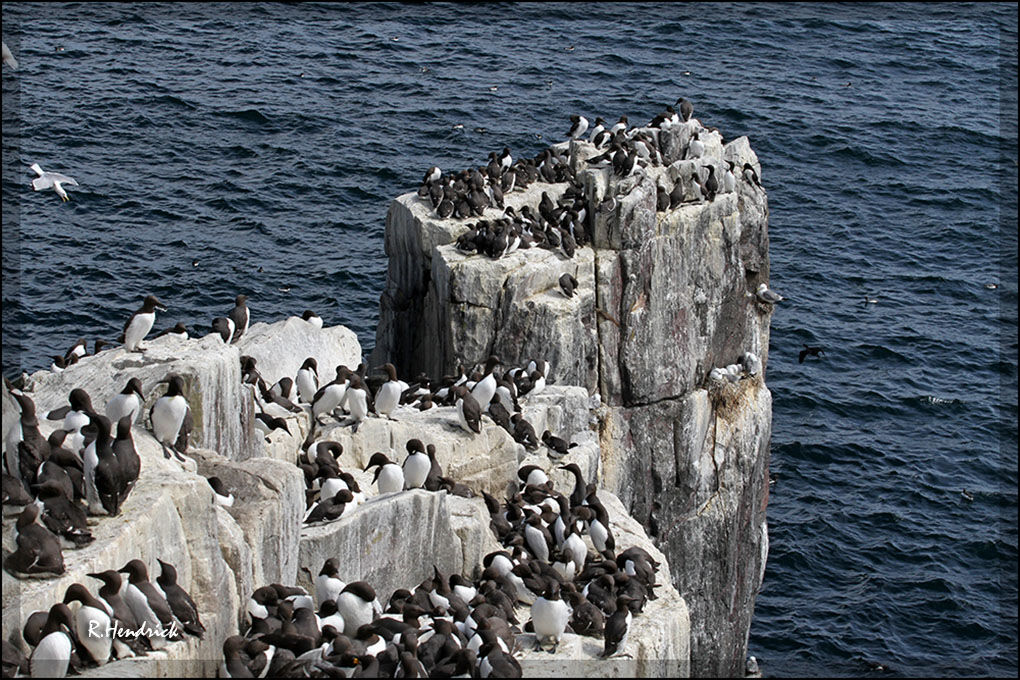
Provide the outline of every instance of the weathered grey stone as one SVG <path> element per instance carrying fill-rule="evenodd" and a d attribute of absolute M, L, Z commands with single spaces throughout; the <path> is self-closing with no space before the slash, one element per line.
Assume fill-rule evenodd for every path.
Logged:
<path fill-rule="evenodd" d="M 307 357 L 315 357 L 319 369 L 320 384 L 334 379 L 336 366 L 343 364 L 353 371 L 362 360 L 362 350 L 356 334 L 344 326 L 318 328 L 297 316 L 270 324 L 254 323 L 236 344 L 241 355 L 248 355 L 256 359 L 256 368 L 270 386 L 283 377 L 294 378 Z"/>
<path fill-rule="evenodd" d="M 475 578 L 480 575 L 482 568 L 482 560 L 489 553 L 503 549 L 489 527 L 490 517 L 484 502 L 481 497 L 470 498 L 448 495 L 446 501 L 451 526 L 460 541 L 463 558 L 462 575 L 469 578 Z"/>
<path fill-rule="evenodd" d="M 768 278 L 768 204 L 764 191 L 742 180 L 744 162 L 761 169 L 746 137 L 723 144 L 721 136 L 693 120 L 657 132 L 666 165 L 641 167 L 627 178 L 614 177 L 611 169 L 588 164 L 600 152 L 586 142 L 571 142 L 571 164 L 585 193 L 596 249 L 592 261 L 593 308 L 524 307 L 519 314 L 503 315 L 508 283 L 514 280 L 509 263 L 450 255 L 442 247 L 410 253 L 388 250 L 391 274 L 382 307 L 374 362 L 432 352 L 421 364 L 434 377 L 453 372 L 458 363 L 474 363 L 498 347 L 501 356 L 525 345 L 555 352 L 562 364 L 561 340 L 594 358 L 594 373 L 556 368 L 558 384 L 574 383 L 598 392 L 603 404 L 595 413 L 600 423 L 600 483 L 620 493 L 636 518 L 654 531 L 672 560 L 683 559 L 684 568 L 674 571 L 674 581 L 689 597 L 694 618 L 691 671 L 696 675 L 741 674 L 754 596 L 760 584 L 766 532 L 762 531 L 767 493 L 759 472 L 767 467 L 771 410 L 763 376 L 709 396 L 702 389 L 710 369 L 738 361 L 746 351 L 756 353 L 767 366 L 769 312 L 753 302 L 754 288 Z M 696 172 L 703 181 L 711 164 L 720 178 L 728 160 L 736 164 L 737 190 L 706 201 L 691 178 Z M 684 202 L 675 209 L 656 213 L 656 183 L 671 191 L 678 178 L 685 182 Z M 426 320 L 411 343 L 391 320 L 397 299 L 409 318 Z M 402 262 L 416 258 L 419 267 L 428 258 L 431 276 L 418 276 L 411 285 L 401 285 Z M 592 412 L 578 408 L 565 429 L 578 436 Z M 400 231 L 434 232 L 437 228 L 409 218 L 400 222 Z M 718 423 L 736 418 L 739 425 L 724 446 Z M 705 147 L 699 158 L 686 157 L 694 130 Z M 616 197 L 616 209 L 602 213 L 599 205 L 608 197 Z M 547 410 L 546 425 L 558 435 L 556 414 Z M 578 339 L 594 334 L 594 353 Z M 403 237 L 402 246 L 414 251 L 414 239 Z M 549 460 L 541 453 L 520 460 Z M 558 270 L 548 263 L 550 279 Z"/>
<path fill-rule="evenodd" d="M 539 436 L 547 429 L 569 442 L 577 435 L 591 431 L 588 391 L 582 387 L 569 385 L 547 385 L 542 393 L 535 395 L 526 395 L 520 399 L 523 415 L 532 425 Z"/>
<path fill-rule="evenodd" d="M 147 427 L 149 410 L 157 398 L 165 393 L 166 387 L 158 383 L 172 373 L 180 374 L 184 379 L 194 422 L 190 444 L 196 447 L 212 449 L 229 458 L 238 460 L 251 457 L 257 448 L 252 405 L 240 380 L 239 352 L 235 346 L 224 344 L 218 336 L 184 340 L 168 335 L 144 341 L 145 353 L 128 352 L 121 347 L 103 351 L 99 355 L 85 357 L 62 372 L 40 371 L 31 376 L 24 392 L 35 402 L 41 422 L 49 411 L 66 405 L 69 392 L 76 387 L 85 389 L 91 397 L 93 405 L 103 414 L 109 398 L 121 391 L 131 377 L 139 378 L 146 398 L 135 425 L 136 430 L 143 422 Z"/>
<path fill-rule="evenodd" d="M 299 563 L 316 574 L 326 560 L 332 557 L 339 558 L 340 576 L 345 582 L 364 580 L 372 584 L 381 602 L 385 602 L 393 591 L 399 588 L 413 587 L 433 574 L 433 564 L 445 573 L 461 573 L 464 569 L 462 545 L 452 525 L 446 495 L 417 489 L 371 498 L 333 522 L 306 526 L 301 532 Z M 302 571 L 297 581 L 311 592 L 314 587 Z"/>
<path fill-rule="evenodd" d="M 237 524 L 251 553 L 251 563 L 243 568 L 251 570 L 252 583 L 256 586 L 267 583 L 293 583 L 298 571 L 297 549 L 301 524 L 305 511 L 305 486 L 303 474 L 293 461 L 287 462 L 266 458 L 255 458 L 240 462 L 229 461 L 208 451 L 210 455 L 196 456 L 199 472 L 205 477 L 218 476 L 234 496 L 234 505 L 225 509 Z M 240 583 L 238 591 L 245 602 L 252 592 L 242 588 Z"/>
<path fill-rule="evenodd" d="M 768 467 L 772 396 L 759 380 L 743 380 L 713 397 L 705 390 L 696 390 L 686 397 L 636 408 L 611 408 L 603 427 L 603 484 L 617 491 L 632 516 L 658 531 L 652 536 L 669 557 L 673 581 L 692 609 L 692 670 L 695 675 L 734 675 L 742 668 L 754 601 L 763 573 L 767 536 L 762 530 L 768 496 Z"/>
<path fill-rule="evenodd" d="M 385 289 L 381 297 L 379 327 L 376 346 L 370 362 L 374 367 L 390 360 L 402 374 L 415 375 L 422 371 L 431 374 L 435 372 L 437 362 L 446 358 L 444 353 L 437 354 L 434 349 L 439 337 L 427 327 L 427 318 L 435 318 L 436 310 L 428 307 L 426 297 L 437 271 L 433 261 L 433 253 L 438 247 L 453 243 L 476 220 L 438 219 L 428 200 L 419 198 L 414 192 L 395 198 L 388 211 L 385 238 L 385 250 L 390 262 Z M 512 192 L 504 197 L 504 203 L 517 209 L 524 205 L 536 206 L 544 191 L 555 202 L 567 188 L 567 184 L 534 183 L 526 190 Z M 465 308 L 465 302 L 451 304 L 450 313 L 456 316 L 458 323 L 449 327 L 454 328 L 463 323 L 485 323 L 492 327 L 491 307 L 474 310 Z M 487 208 L 482 218 L 492 220 L 501 216 L 501 209 Z"/>
<path fill-rule="evenodd" d="M 96 540 L 81 549 L 63 551 L 66 571 L 62 576 L 45 579 L 16 578 L 5 570 L 3 574 L 3 639 L 20 641 L 21 626 L 33 610 L 44 609 L 61 600 L 67 587 L 78 581 L 96 593 L 100 584 L 85 574 L 111 569 L 119 569 L 131 559 L 140 558 L 148 565 L 150 578 L 154 581 L 160 572 L 156 557 L 176 566 L 180 584 L 193 596 L 207 631 L 204 639 L 170 644 L 165 651 L 130 663 L 129 673 L 139 672 L 153 676 L 208 675 L 215 673 L 222 639 L 235 632 L 238 601 L 233 574 L 221 554 L 218 521 L 211 488 L 203 478 L 185 470 L 176 461 L 164 459 L 158 443 L 147 433 L 135 432 L 135 444 L 142 462 L 140 477 L 117 517 L 100 517 L 90 528 Z M 4 548 L 10 545 L 13 521 L 4 521 Z M 118 666 L 113 664 L 105 674 L 122 673 Z"/>

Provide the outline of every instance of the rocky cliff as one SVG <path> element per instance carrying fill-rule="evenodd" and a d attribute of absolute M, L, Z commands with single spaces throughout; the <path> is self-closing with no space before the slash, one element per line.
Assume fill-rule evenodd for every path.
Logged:
<path fill-rule="evenodd" d="M 295 318 L 271 324 L 255 323 L 237 345 L 225 345 L 217 336 L 187 340 L 166 337 L 148 341 L 144 355 L 114 349 L 86 358 L 62 372 L 41 371 L 26 379 L 23 390 L 36 404 L 43 436 L 61 425 L 44 414 L 64 404 L 72 387 L 86 388 L 98 409 L 132 377 L 140 378 L 147 399 L 132 432 L 142 462 L 141 475 L 118 516 L 89 519 L 95 541 L 82 549 L 64 549 L 65 574 L 51 578 L 20 578 L 3 571 L 3 638 L 27 652 L 20 631 L 30 613 L 59 601 L 70 584 L 78 582 L 97 590 L 87 573 L 119 568 L 134 557 L 146 562 L 154 578 L 157 558 L 176 565 L 180 582 L 194 597 L 207 631 L 202 640 L 192 638 L 139 658 L 118 661 L 84 673 L 91 676 L 215 676 L 222 658 L 222 641 L 247 627 L 246 602 L 256 587 L 273 582 L 311 586 L 305 568 L 316 573 L 328 556 L 338 558 L 344 581 L 369 580 L 383 601 L 397 588 L 411 588 L 432 574 L 433 566 L 471 578 L 480 574 L 483 555 L 500 548 L 489 526 L 489 514 L 482 500 L 416 490 L 377 497 L 370 474 L 361 472 L 372 452 L 383 451 L 399 462 L 411 437 L 434 444 L 446 474 L 474 489 L 502 495 L 522 462 L 543 466 L 559 490 L 569 490 L 574 479 L 555 465 L 575 461 L 588 479 L 598 478 L 603 458 L 598 437 L 589 427 L 593 414 L 585 388 L 557 386 L 521 401 L 525 415 L 539 432 L 548 427 L 577 444 L 564 459 L 552 462 L 543 450 L 530 453 L 490 421 L 477 437 L 460 430 L 453 407 L 437 407 L 425 412 L 401 407 L 391 420 L 371 416 L 356 432 L 332 420 L 317 430 L 318 437 L 340 442 L 345 447 L 338 463 L 357 478 L 368 499 L 333 523 L 304 525 L 305 483 L 296 461 L 311 422 L 306 412 L 286 416 L 291 433 L 277 430 L 265 438 L 255 430 L 250 386 L 241 382 L 240 356 L 253 356 L 267 381 L 292 374 L 308 355 L 316 358 L 325 375 L 338 363 L 356 367 L 362 352 L 353 333 L 342 327 L 319 329 Z M 686 602 L 670 583 L 668 562 L 613 493 L 601 492 L 619 549 L 640 545 L 662 563 L 658 596 L 633 622 L 625 658 L 601 660 L 601 642 L 567 633 L 556 655 L 527 650 L 519 658 L 528 676 L 580 675 L 607 677 L 624 674 L 660 677 L 689 676 L 690 624 Z M 147 428 L 147 410 L 164 389 L 158 382 L 172 372 L 184 376 L 196 427 L 186 462 L 166 459 Z M 236 497 L 230 509 L 217 505 L 205 476 L 218 475 Z M 18 406 L 3 387 L 3 433 L 18 421 Z M 4 553 L 14 549 L 13 515 L 5 513 L 3 528 Z M 523 633 L 519 644 L 530 650 L 532 637 Z"/>
<path fill-rule="evenodd" d="M 591 247 L 579 248 L 573 258 L 545 249 L 518 250 L 499 259 L 460 253 L 453 244 L 472 220 L 438 219 L 428 201 L 410 192 L 394 200 L 387 216 L 385 243 L 389 262 L 387 286 L 382 296 L 373 366 L 390 360 L 411 376 L 420 370 L 437 377 L 482 362 L 494 352 L 508 365 L 519 365 L 534 357 L 548 359 L 556 384 L 582 386 L 598 396 L 597 434 L 601 459 L 600 485 L 614 492 L 669 558 L 674 585 L 691 608 L 691 672 L 704 676 L 742 676 L 754 601 L 762 579 L 768 544 L 766 518 L 771 402 L 763 370 L 734 384 L 709 384 L 708 373 L 751 352 L 767 363 L 770 308 L 755 300 L 754 290 L 768 279 L 768 206 L 764 190 L 739 171 L 747 164 L 760 174 L 757 158 L 744 137 L 728 142 L 693 119 L 656 133 L 663 163 L 650 163 L 625 177 L 589 160 L 603 152 L 583 140 L 561 145 L 584 191 Z M 704 182 L 709 164 L 720 175 L 731 160 L 738 174 L 735 190 L 704 199 L 695 179 Z M 554 201 L 569 185 L 540 182 L 506 196 L 506 205 L 536 208 L 543 191 Z M 682 201 L 673 209 L 657 210 L 657 184 L 669 189 L 685 181 Z M 576 276 L 579 293 L 568 299 L 556 285 L 563 272 Z M 693 132 L 699 131 L 703 153 L 689 158 Z M 503 211 L 487 207 L 483 218 L 497 220 Z"/>

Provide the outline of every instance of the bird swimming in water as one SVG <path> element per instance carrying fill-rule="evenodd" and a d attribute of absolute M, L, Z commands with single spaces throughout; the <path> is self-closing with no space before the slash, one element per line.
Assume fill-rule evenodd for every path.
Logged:
<path fill-rule="evenodd" d="M 820 357 L 818 356 L 825 353 L 821 347 L 812 347 L 805 345 L 803 350 L 800 351 L 799 356 L 799 363 L 803 363 L 806 357 L 811 356 Z"/>

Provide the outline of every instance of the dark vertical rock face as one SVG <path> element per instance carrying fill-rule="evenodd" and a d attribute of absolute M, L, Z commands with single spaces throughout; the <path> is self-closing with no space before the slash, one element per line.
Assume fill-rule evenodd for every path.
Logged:
<path fill-rule="evenodd" d="M 719 133 L 700 132 L 706 150 L 699 159 L 682 160 L 697 120 L 660 132 L 665 165 L 645 167 L 621 180 L 609 168 L 588 167 L 586 160 L 600 153 L 584 141 L 565 144 L 588 202 L 593 246 L 580 249 L 572 260 L 543 250 L 520 251 L 498 260 L 460 254 L 451 245 L 473 220 L 438 220 L 427 203 L 410 193 L 395 200 L 387 218 L 386 247 L 391 262 L 386 290 L 382 298 L 374 365 L 393 360 L 407 375 L 423 370 L 436 377 L 483 361 L 494 351 L 510 366 L 538 356 L 550 360 L 555 383 L 581 385 L 600 395 L 601 484 L 618 495 L 633 517 L 641 520 L 671 562 L 673 582 L 691 609 L 691 670 L 695 676 L 742 676 L 749 628 L 767 554 L 766 503 L 772 401 L 762 374 L 723 386 L 708 384 L 710 370 L 736 362 L 748 351 L 767 361 L 770 310 L 755 302 L 754 290 L 768 278 L 768 207 L 764 191 L 738 179 L 737 190 L 705 202 L 691 176 L 711 164 L 719 177 L 730 159 L 739 167 L 759 164 L 745 137 L 723 145 Z M 568 185 L 541 183 L 507 196 L 507 204 L 536 206 L 544 190 L 555 199 Z M 677 181 L 684 182 L 684 201 L 672 211 L 656 212 L 656 184 L 671 192 Z M 579 280 L 578 294 L 568 299 L 558 290 L 558 277 L 568 271 Z M 597 207 L 610 195 L 618 199 L 615 211 L 601 213 Z M 489 209 L 484 218 L 497 219 L 500 211 Z"/>

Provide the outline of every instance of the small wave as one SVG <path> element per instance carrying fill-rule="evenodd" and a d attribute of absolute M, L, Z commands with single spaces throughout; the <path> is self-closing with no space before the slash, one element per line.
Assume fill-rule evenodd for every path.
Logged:
<path fill-rule="evenodd" d="M 181 107 L 190 110 L 197 110 L 197 106 L 179 97 L 172 95 L 160 95 L 149 100 L 150 103 L 163 105 L 164 104 Z"/>
<path fill-rule="evenodd" d="M 222 111 L 216 112 L 222 117 L 260 124 L 268 124 L 272 120 L 257 109 L 245 109 L 234 111 Z"/>

